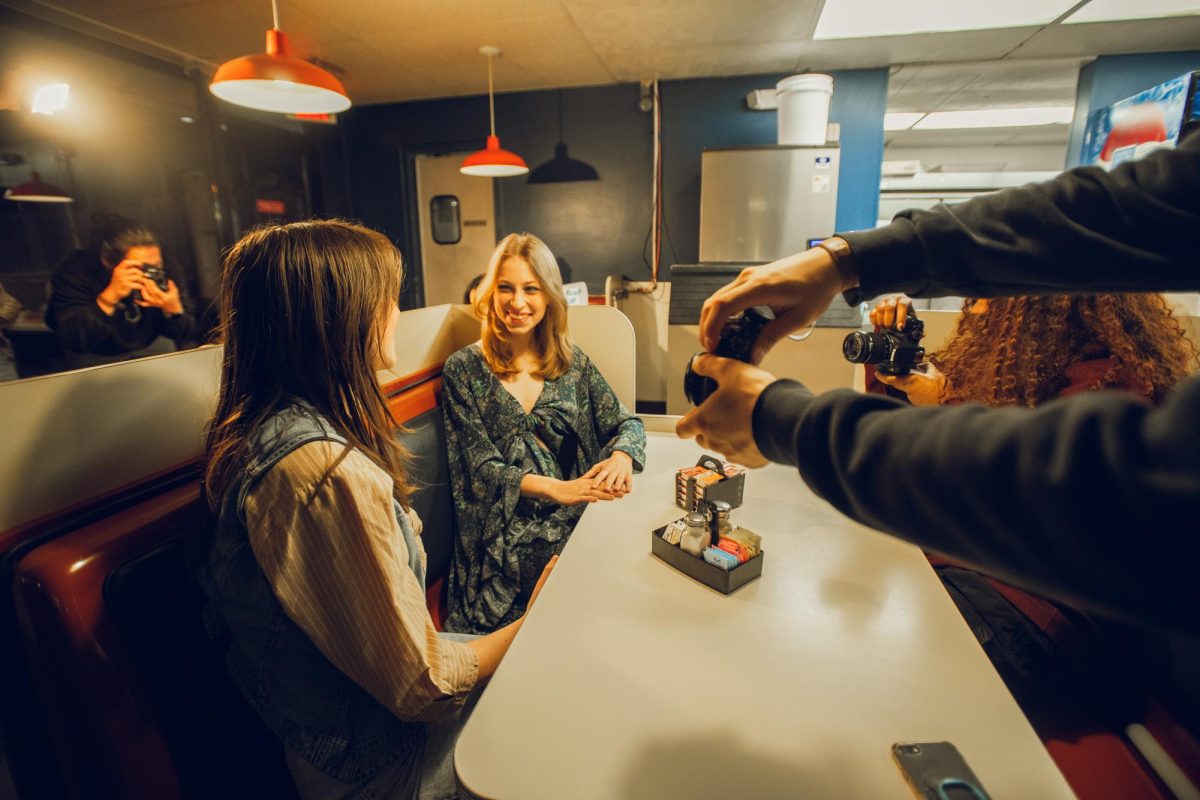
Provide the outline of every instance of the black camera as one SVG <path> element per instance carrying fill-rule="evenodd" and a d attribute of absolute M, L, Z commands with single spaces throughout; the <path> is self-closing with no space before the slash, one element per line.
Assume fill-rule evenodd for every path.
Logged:
<path fill-rule="evenodd" d="M 138 264 L 144 275 L 156 284 L 161 291 L 166 292 L 168 289 L 168 280 L 162 267 L 157 265 L 140 262 Z M 135 289 L 130 294 L 130 304 L 134 306 L 142 299 L 142 294 L 140 290 Z"/>
<path fill-rule="evenodd" d="M 742 314 L 732 318 L 722 329 L 717 346 L 712 355 L 736 359 L 750 364 L 753 346 L 764 327 L 776 318 L 768 306 L 759 306 L 745 310 Z M 715 380 L 695 373 L 690 359 L 684 377 L 684 393 L 690 403 L 699 406 L 718 388 Z"/>
<path fill-rule="evenodd" d="M 143 263 L 140 266 L 145 276 L 156 284 L 161 291 L 166 292 L 168 289 L 168 280 L 166 276 L 165 271 L 161 266 Z"/>
<path fill-rule="evenodd" d="M 901 375 L 909 373 L 913 368 L 924 360 L 925 350 L 920 341 L 924 335 L 924 325 L 910 309 L 903 330 L 890 329 L 874 332 L 854 331 L 847 335 L 843 343 L 843 354 L 848 362 L 874 365 L 878 373 L 889 375 Z"/>

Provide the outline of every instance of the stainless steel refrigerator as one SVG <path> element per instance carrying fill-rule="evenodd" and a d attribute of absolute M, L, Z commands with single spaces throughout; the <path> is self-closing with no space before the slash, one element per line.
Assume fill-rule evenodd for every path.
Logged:
<path fill-rule="evenodd" d="M 705 149 L 702 153 L 699 266 L 746 265 L 768 262 L 804 250 L 835 232 L 840 151 L 836 144 L 816 146 L 768 146 Z M 840 297 L 818 325 L 858 327 L 861 323 L 861 310 L 847 306 Z"/>

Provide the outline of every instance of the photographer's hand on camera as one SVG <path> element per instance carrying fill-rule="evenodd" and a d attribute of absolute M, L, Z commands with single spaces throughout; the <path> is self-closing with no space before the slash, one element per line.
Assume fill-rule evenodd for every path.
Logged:
<path fill-rule="evenodd" d="M 120 262 L 112 269 L 109 284 L 96 298 L 97 304 L 105 314 L 111 316 L 119 303 L 127 297 L 135 290 L 141 290 L 145 281 L 145 277 L 140 262 L 126 259 Z"/>
<path fill-rule="evenodd" d="M 706 350 L 712 351 L 718 343 L 721 330 L 730 316 L 757 305 L 768 305 L 775 313 L 776 319 L 766 326 L 758 338 L 752 354 L 753 363 L 759 363 L 772 346 L 788 334 L 805 329 L 826 310 L 835 296 L 858 284 L 848 258 L 844 259 L 841 268 L 830 249 L 818 246 L 804 252 L 758 267 L 747 268 L 741 272 L 736 280 L 717 291 L 703 304 L 700 320 L 700 340 Z"/>
<path fill-rule="evenodd" d="M 696 373 L 714 379 L 718 385 L 717 389 L 704 403 L 687 414 L 677 423 L 676 432 L 680 438 L 695 438 L 700 447 L 718 452 L 730 460 L 748 467 L 763 467 L 768 462 L 755 443 L 753 428 L 753 411 L 760 395 L 776 378 L 764 370 L 737 360 L 702 354 L 693 359 L 692 368 Z"/>
<path fill-rule="evenodd" d="M 139 306 L 145 307 L 160 308 L 168 317 L 184 313 L 179 290 L 174 281 L 167 280 L 167 290 L 163 290 L 152 280 L 144 277 L 140 287 L 141 293 L 141 300 L 137 302 Z"/>
<path fill-rule="evenodd" d="M 878 329 L 891 328 L 903 331 L 911 306 L 911 300 L 902 294 L 881 299 L 869 313 L 869 319 Z"/>

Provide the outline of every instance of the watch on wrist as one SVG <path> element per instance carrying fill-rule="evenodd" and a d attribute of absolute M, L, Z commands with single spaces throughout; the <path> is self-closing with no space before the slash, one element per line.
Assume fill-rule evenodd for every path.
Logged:
<path fill-rule="evenodd" d="M 824 240 L 817 245 L 827 251 L 832 258 L 842 284 L 842 290 L 846 291 L 859 285 L 859 277 L 855 267 L 853 253 L 848 242 L 840 237 L 835 236 Z"/>

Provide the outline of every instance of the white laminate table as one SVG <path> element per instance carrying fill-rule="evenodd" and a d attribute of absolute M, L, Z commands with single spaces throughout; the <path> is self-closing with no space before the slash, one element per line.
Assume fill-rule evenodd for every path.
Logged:
<path fill-rule="evenodd" d="M 734 522 L 763 535 L 765 558 L 762 577 L 726 597 L 677 572 L 650 554 L 651 530 L 682 515 L 673 504 L 674 469 L 694 463 L 701 453 L 694 443 L 651 432 L 646 473 L 635 477 L 634 493 L 620 501 L 593 505 L 586 511 L 537 603 L 473 713 L 456 747 L 455 763 L 460 785 L 474 796 L 496 800 L 722 798 L 907 798 L 912 796 L 890 755 L 894 741 L 952 741 L 995 800 L 1073 797 L 1069 788 L 918 549 L 850 522 L 810 492 L 793 470 L 775 466 L 747 474 L 745 504 L 733 514 Z"/>

